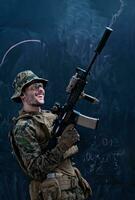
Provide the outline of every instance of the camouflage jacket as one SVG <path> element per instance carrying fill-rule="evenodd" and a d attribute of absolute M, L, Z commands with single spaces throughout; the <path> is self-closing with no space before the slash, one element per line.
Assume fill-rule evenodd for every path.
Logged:
<path fill-rule="evenodd" d="M 19 116 L 15 121 L 15 125 L 12 132 L 14 137 L 15 142 L 20 154 L 25 167 L 27 170 L 27 172 L 33 179 L 42 180 L 46 177 L 47 174 L 53 171 L 60 171 L 57 169 L 61 168 L 63 170 L 60 163 L 64 163 L 62 166 L 67 167 L 67 162 L 70 162 L 69 159 L 64 159 L 65 150 L 64 146 L 59 146 L 58 144 L 51 150 L 46 150 L 47 145 L 49 140 L 51 137 L 51 133 L 53 126 L 53 122 L 56 118 L 56 115 L 55 115 L 50 112 L 43 111 L 41 112 L 33 112 L 29 113 L 21 112 Z M 73 154 L 78 150 L 73 149 L 69 154 L 68 152 L 68 157 Z M 71 163 L 70 166 L 69 168 L 71 168 Z M 68 170 L 71 171 L 73 170 Z"/>

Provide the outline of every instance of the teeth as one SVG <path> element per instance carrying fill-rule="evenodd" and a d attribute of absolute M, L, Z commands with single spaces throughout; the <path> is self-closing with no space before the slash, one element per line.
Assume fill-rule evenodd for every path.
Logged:
<path fill-rule="evenodd" d="M 43 98 L 43 96 L 38 96 L 39 98 Z"/>
<path fill-rule="evenodd" d="M 43 95 L 34 94 L 36 95 L 34 96 L 43 97 Z"/>

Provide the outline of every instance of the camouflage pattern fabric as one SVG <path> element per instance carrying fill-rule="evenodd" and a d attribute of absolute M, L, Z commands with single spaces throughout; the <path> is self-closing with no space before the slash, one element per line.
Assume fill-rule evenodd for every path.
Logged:
<path fill-rule="evenodd" d="M 30 192 L 31 200 L 56 200 L 54 199 L 63 200 L 77 200 L 81 200 L 85 199 L 83 190 L 78 183 L 78 179 L 76 175 L 73 167 L 70 160 L 70 156 L 77 152 L 74 147 L 70 152 L 65 160 L 64 155 L 66 152 L 65 146 L 61 146 L 57 143 L 56 147 L 51 150 L 46 149 L 48 141 L 51 137 L 51 133 L 53 126 L 53 122 L 57 116 L 49 112 L 41 111 L 43 112 L 33 112 L 29 113 L 21 112 L 19 116 L 16 120 L 16 123 L 13 130 L 14 139 L 20 153 L 22 159 L 27 170 L 28 175 L 34 180 L 30 184 Z M 51 181 L 46 178 L 48 173 L 52 172 L 61 172 L 65 174 L 61 179 L 51 179 Z M 64 189 L 63 186 L 64 177 L 68 178 L 69 180 L 67 183 Z M 77 184 L 72 187 L 72 182 Z"/>
<path fill-rule="evenodd" d="M 62 160 L 63 156 L 64 150 L 57 145 L 53 150 L 49 151 L 45 151 L 48 140 L 51 136 L 50 132 L 52 125 L 53 121 L 55 117 L 53 114 L 48 114 L 51 116 L 44 118 L 44 112 L 40 112 L 42 113 L 31 113 L 31 115 L 22 113 L 19 118 L 14 128 L 13 132 L 15 141 L 18 148 L 20 152 L 23 162 L 27 169 L 29 174 L 35 179 L 39 180 L 43 180 L 49 172 L 54 170 Z"/>
<path fill-rule="evenodd" d="M 30 70 L 25 70 L 25 71 L 18 73 L 16 77 L 13 82 L 13 85 L 12 85 L 15 91 L 16 92 L 12 95 L 11 99 L 17 103 L 18 103 L 22 102 L 20 100 L 20 96 L 22 92 L 22 90 L 26 85 L 30 84 L 35 81 L 38 82 L 40 82 L 44 84 L 45 87 L 46 85 L 48 81 L 49 80 L 44 79 L 39 77 Z"/>
<path fill-rule="evenodd" d="M 36 181 L 32 181 L 30 185 L 30 192 L 31 200 L 82 200 L 86 199 L 86 196 L 85 196 L 83 191 L 79 184 L 78 178 L 76 176 L 72 177 L 70 176 L 64 175 L 60 178 L 53 178 L 47 179 L 41 183 L 40 183 Z M 70 183 L 70 184 L 68 183 L 69 181 Z"/>

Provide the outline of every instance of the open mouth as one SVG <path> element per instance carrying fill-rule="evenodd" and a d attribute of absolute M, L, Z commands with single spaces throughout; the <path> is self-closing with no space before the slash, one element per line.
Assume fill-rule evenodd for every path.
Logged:
<path fill-rule="evenodd" d="M 42 98 L 43 100 L 44 96 L 45 95 L 37 95 L 38 98 Z"/>
<path fill-rule="evenodd" d="M 39 99 L 44 99 L 44 95 L 42 94 L 35 94 L 35 96 Z"/>

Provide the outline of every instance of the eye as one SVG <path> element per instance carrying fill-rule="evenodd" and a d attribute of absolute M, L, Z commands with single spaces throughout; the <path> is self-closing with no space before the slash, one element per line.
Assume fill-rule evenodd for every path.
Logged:
<path fill-rule="evenodd" d="M 37 89 L 40 87 L 44 88 L 43 87 L 43 84 L 41 83 L 34 83 L 31 85 L 31 89 L 34 89 L 32 90 Z"/>
<path fill-rule="evenodd" d="M 42 87 L 43 89 L 43 84 L 41 83 L 40 82 L 38 87 Z"/>

